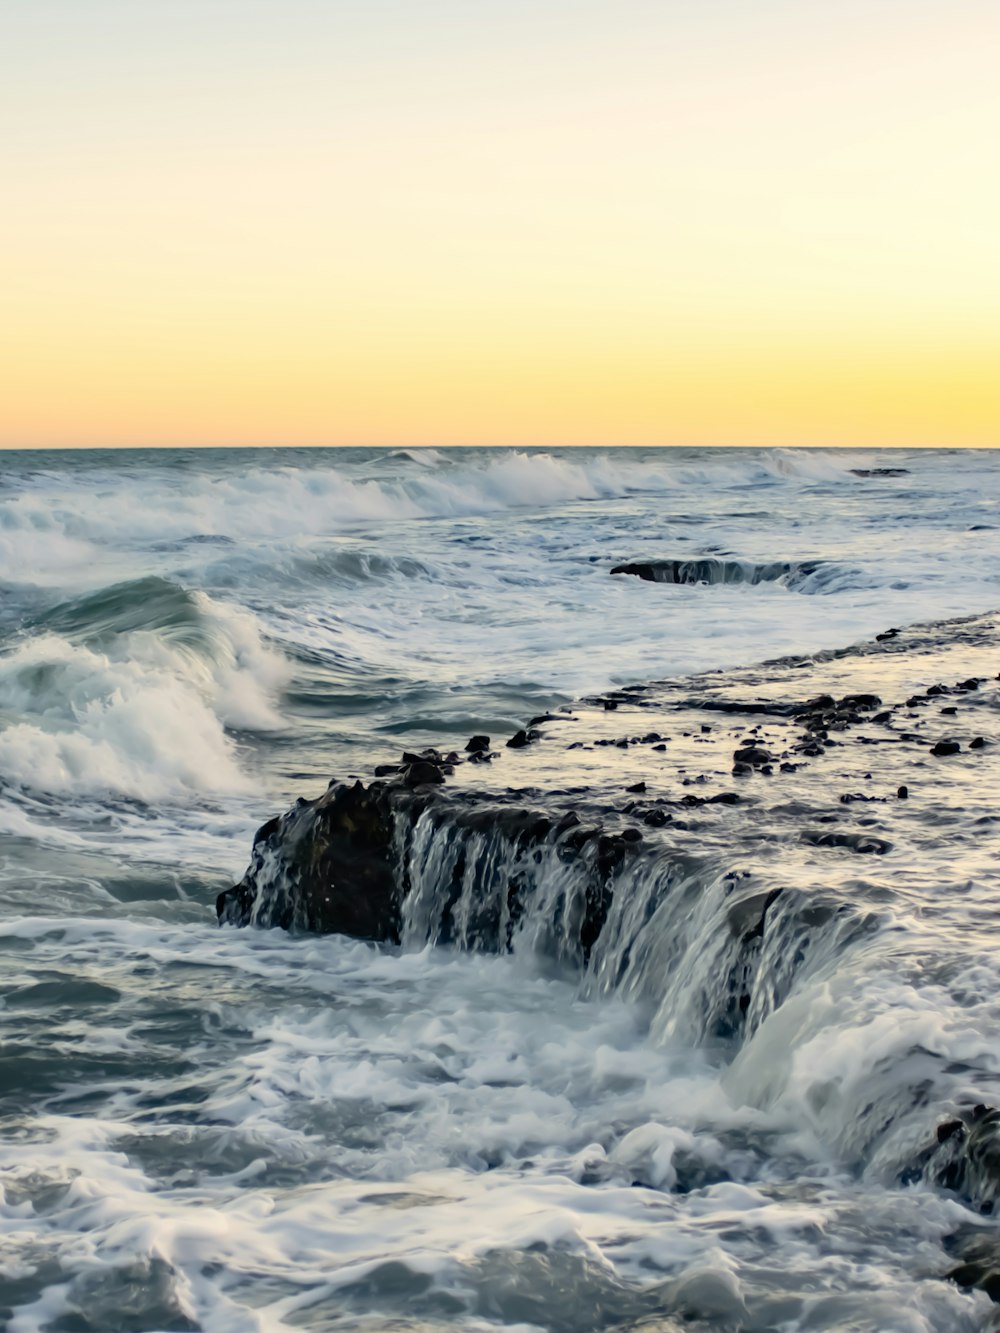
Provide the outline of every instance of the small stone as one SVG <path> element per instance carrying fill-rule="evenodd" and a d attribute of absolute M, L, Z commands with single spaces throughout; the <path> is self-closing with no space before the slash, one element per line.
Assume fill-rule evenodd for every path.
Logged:
<path fill-rule="evenodd" d="M 907 799 L 909 795 L 908 788 L 906 785 L 901 785 L 897 790 L 896 794 L 898 799 Z"/>
<path fill-rule="evenodd" d="M 772 756 L 766 749 L 756 746 L 748 746 L 735 751 L 733 757 L 735 762 L 748 764 L 756 766 L 765 765 L 771 762 Z"/>
<path fill-rule="evenodd" d="M 969 749 L 980 749 L 985 747 L 985 738 L 981 736 L 978 736 L 969 743 Z"/>
<path fill-rule="evenodd" d="M 506 743 L 507 748 L 522 748 L 528 744 L 528 737 L 526 731 L 522 729 L 515 733 Z"/>
<path fill-rule="evenodd" d="M 643 780 L 625 788 L 627 792 L 634 793 L 642 793 L 646 791 L 646 784 Z"/>
<path fill-rule="evenodd" d="M 490 747 L 490 737 L 485 735 L 473 735 L 466 744 L 465 751 L 473 753 L 487 751 Z"/>
<path fill-rule="evenodd" d="M 956 741 L 952 740 L 942 740 L 933 746 L 930 752 L 933 755 L 940 757 L 946 757 L 960 752 L 961 748 L 960 744 Z"/>

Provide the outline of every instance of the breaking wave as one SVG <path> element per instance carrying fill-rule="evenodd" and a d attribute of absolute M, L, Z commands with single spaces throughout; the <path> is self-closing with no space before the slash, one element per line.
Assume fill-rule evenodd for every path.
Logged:
<path fill-rule="evenodd" d="M 24 635 L 0 655 L 0 764 L 8 783 L 33 792 L 118 795 L 148 802 L 253 789 L 242 771 L 232 731 L 270 731 L 282 727 L 273 702 L 288 674 L 285 660 L 266 644 L 253 614 L 160 579 L 146 578 L 61 604 L 39 616 L 33 632 Z"/>
<path fill-rule="evenodd" d="M 398 461 L 411 466 L 390 478 L 363 476 L 338 457 L 335 467 L 319 457 L 308 466 L 253 465 L 223 478 L 165 469 L 140 476 L 100 469 L 63 480 L 57 471 L 52 477 L 52 493 L 23 489 L 6 494 L 0 503 L 0 579 L 9 584 L 58 582 L 58 574 L 74 573 L 83 578 L 87 561 L 108 544 L 133 544 L 156 550 L 192 541 L 292 540 L 347 531 L 358 526 L 429 519 L 485 516 L 515 509 L 536 508 L 710 487 L 721 490 L 790 482 L 863 484 L 836 455 L 775 450 L 698 462 L 645 462 L 604 453 L 577 459 L 546 453 L 504 452 L 473 463 L 459 450 L 455 459 L 430 451 L 414 451 Z"/>

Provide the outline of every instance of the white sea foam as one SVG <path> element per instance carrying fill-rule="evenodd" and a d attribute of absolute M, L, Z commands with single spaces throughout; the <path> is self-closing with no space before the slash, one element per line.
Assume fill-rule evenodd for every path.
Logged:
<path fill-rule="evenodd" d="M 8 780 L 29 790 L 63 794 L 117 794 L 150 802 L 200 793 L 252 792 L 254 782 L 241 770 L 236 745 L 226 728 L 263 731 L 280 728 L 273 695 L 287 677 L 287 663 L 265 644 L 252 614 L 197 593 L 193 596 L 205 628 L 202 643 L 196 646 L 150 629 L 119 635 L 99 648 L 51 632 L 24 639 L 0 658 L 0 766 Z"/>
<path fill-rule="evenodd" d="M 346 466 L 251 466 L 238 474 L 210 479 L 199 473 L 110 476 L 104 471 L 66 483 L 56 474 L 45 489 L 16 491 L 0 500 L 0 578 L 13 583 L 47 578 L 60 569 L 69 573 L 104 544 L 130 542 L 164 543 L 207 534 L 236 540 L 330 534 L 367 524 L 430 518 L 472 516 L 643 493 L 741 487 L 768 481 L 852 481 L 846 457 L 776 450 L 762 456 L 697 463 L 640 463 L 608 454 L 576 460 L 565 456 L 513 451 L 453 461 L 434 451 L 408 451 L 404 460 L 417 470 L 389 479 L 350 473 Z"/>
<path fill-rule="evenodd" d="M 163 1068 L 157 1008 L 101 1049 L 108 1060 L 128 1059 L 130 1075 L 67 1088 L 36 1115 L 33 1137 L 0 1148 L 6 1186 L 0 1216 L 10 1275 L 59 1261 L 40 1293 L 16 1309 L 11 1333 L 33 1333 L 64 1312 L 81 1309 L 98 1325 L 127 1298 L 154 1328 L 181 1313 L 208 1333 L 317 1327 L 336 1317 L 379 1329 L 408 1318 L 436 1327 L 578 1330 L 600 1309 L 621 1327 L 654 1317 L 762 1332 L 848 1327 L 879 1333 L 972 1333 L 982 1327 L 990 1302 L 940 1281 L 942 1238 L 975 1218 L 958 1204 L 928 1190 L 890 1193 L 803 1157 L 785 1115 L 742 1106 L 719 1085 L 719 1072 L 703 1053 L 649 1046 L 640 1011 L 615 1001 L 583 1003 L 570 983 L 535 973 L 518 960 L 427 951 L 401 957 L 342 939 L 288 941 L 284 935 L 105 921 L 28 919 L 0 927 L 0 941 L 17 938 L 36 966 L 45 962 L 118 991 L 129 1005 L 156 983 L 168 987 L 164 1033 L 187 1019 L 200 1056 L 199 1074 Z M 86 1024 L 53 1032 L 60 1060 L 86 1049 Z M 188 1087 L 201 1099 L 185 1107 Z"/>

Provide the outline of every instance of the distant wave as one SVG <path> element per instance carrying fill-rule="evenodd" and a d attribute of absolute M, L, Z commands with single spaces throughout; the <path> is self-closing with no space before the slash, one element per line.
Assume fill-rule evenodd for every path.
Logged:
<path fill-rule="evenodd" d="M 751 485 L 778 485 L 790 482 L 863 484 L 836 455 L 779 449 L 730 457 L 642 459 L 616 457 L 613 451 L 578 459 L 546 453 L 502 452 L 475 459 L 428 450 L 395 452 L 393 477 L 352 475 L 349 463 L 253 466 L 225 478 L 152 469 L 146 473 L 52 473 L 47 488 L 14 490 L 0 497 L 0 582 L 56 585 L 67 571 L 79 576 L 102 547 L 132 544 L 147 550 L 192 541 L 294 540 L 348 531 L 357 527 L 427 519 L 485 516 L 515 509 L 544 509 L 559 505 L 702 488 L 742 490 Z"/>

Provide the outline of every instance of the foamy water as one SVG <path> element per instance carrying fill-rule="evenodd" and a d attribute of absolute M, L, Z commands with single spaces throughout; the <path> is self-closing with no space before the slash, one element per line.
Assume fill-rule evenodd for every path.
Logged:
<path fill-rule="evenodd" d="M 530 716 L 591 690 L 846 645 L 892 626 L 992 610 L 1000 601 L 1000 462 L 993 454 L 674 451 L 533 453 L 424 450 L 7 455 L 0 494 L 0 826 L 4 841 L 0 940 L 5 1038 L 0 1075 L 0 1316 L 14 1333 L 33 1330 L 526 1329 L 968 1330 L 990 1328 L 990 1300 L 945 1281 L 952 1236 L 985 1224 L 959 1197 L 927 1184 L 899 1185 L 886 1163 L 860 1155 L 851 1132 L 871 1082 L 923 1047 L 967 1068 L 970 1086 L 993 1074 L 998 995 L 987 902 L 971 890 L 948 910 L 968 971 L 936 992 L 923 974 L 817 973 L 739 1052 L 699 1037 L 678 996 L 614 993 L 530 949 L 496 958 L 411 942 L 403 947 L 215 927 L 214 896 L 243 872 L 254 828 L 292 800 L 415 746 L 511 732 Z M 643 559 L 797 566 L 766 580 L 657 586 L 609 570 Z M 900 924 L 933 960 L 941 926 L 916 905 Z M 857 477 L 852 469 L 907 468 L 903 475 Z"/>

